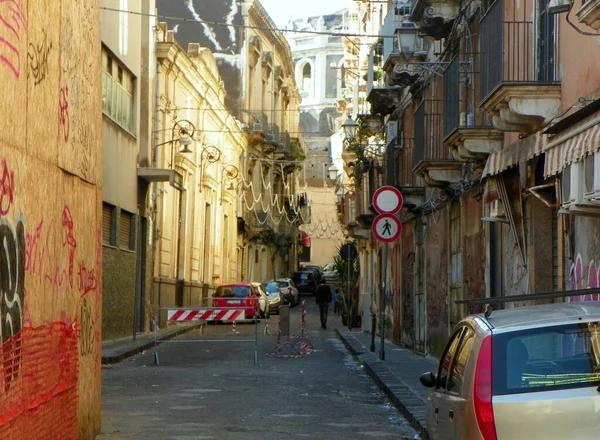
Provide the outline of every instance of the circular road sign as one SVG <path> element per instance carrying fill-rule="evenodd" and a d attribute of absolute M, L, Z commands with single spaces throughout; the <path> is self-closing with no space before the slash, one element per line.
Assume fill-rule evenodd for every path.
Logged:
<path fill-rule="evenodd" d="M 379 241 L 386 242 L 391 242 L 397 239 L 400 235 L 402 231 L 402 225 L 398 219 L 393 214 L 383 213 L 376 216 L 372 223 L 372 231 L 374 235 Z"/>
<path fill-rule="evenodd" d="M 392 186 L 382 186 L 374 192 L 372 203 L 377 212 L 382 213 L 389 213 L 393 214 L 397 212 L 402 208 L 403 202 L 403 197 L 399 190 Z"/>
<path fill-rule="evenodd" d="M 350 262 L 356 259 L 357 255 L 357 250 L 355 245 L 351 243 L 347 243 L 342 246 L 340 250 L 340 255 L 344 261 Z"/>

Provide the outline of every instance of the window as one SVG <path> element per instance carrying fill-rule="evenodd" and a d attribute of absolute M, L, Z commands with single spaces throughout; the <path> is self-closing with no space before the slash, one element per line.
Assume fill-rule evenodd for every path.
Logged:
<path fill-rule="evenodd" d="M 600 383 L 600 322 L 592 322 L 539 328 L 496 335 L 493 340 L 493 369 L 494 373 L 493 386 L 494 395 L 501 395 L 587 387 L 597 387 Z"/>
<path fill-rule="evenodd" d="M 302 90 L 310 90 L 311 88 L 312 76 L 312 69 L 310 63 L 305 63 L 305 64 L 302 69 L 302 80 L 301 82 Z"/>
<path fill-rule="evenodd" d="M 454 394 L 460 394 L 465 368 L 474 343 L 475 334 L 471 329 L 467 328 L 464 333 L 460 347 L 457 353 L 454 357 L 453 364 L 447 384 L 447 391 Z"/>
<path fill-rule="evenodd" d="M 102 215 L 103 213 L 102 224 L 102 239 L 104 245 L 116 246 L 116 210 L 114 206 L 103 202 L 103 208 Z"/>
<path fill-rule="evenodd" d="M 134 95 L 135 79 L 133 76 L 125 67 L 121 65 L 105 50 L 102 50 L 102 108 L 103 114 L 110 118 L 114 122 L 130 133 L 135 135 Z"/>
<path fill-rule="evenodd" d="M 539 19 L 538 52 L 538 81 L 556 81 L 555 55 L 556 51 L 556 21 L 555 14 L 550 14 L 548 10 L 549 0 L 538 0 L 540 15 Z"/>
<path fill-rule="evenodd" d="M 123 249 L 133 250 L 135 249 L 134 230 L 134 215 L 130 213 L 125 211 L 121 211 L 119 229 L 119 247 Z"/>
<path fill-rule="evenodd" d="M 463 331 L 463 328 L 461 328 L 455 332 L 449 341 L 446 349 L 442 357 L 439 365 L 437 379 L 437 383 L 436 388 L 441 389 L 446 388 L 446 384 L 455 353 L 456 353 L 458 345 L 460 341 L 460 337 Z"/>

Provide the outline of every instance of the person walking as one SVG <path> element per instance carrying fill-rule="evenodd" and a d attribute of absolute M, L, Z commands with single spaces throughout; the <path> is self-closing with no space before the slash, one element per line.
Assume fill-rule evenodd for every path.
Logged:
<path fill-rule="evenodd" d="M 321 328 L 326 329 L 328 311 L 329 304 L 332 300 L 332 294 L 330 286 L 327 285 L 325 279 L 322 279 L 318 287 L 316 288 L 315 293 L 316 303 L 319 307 L 320 312 Z"/>

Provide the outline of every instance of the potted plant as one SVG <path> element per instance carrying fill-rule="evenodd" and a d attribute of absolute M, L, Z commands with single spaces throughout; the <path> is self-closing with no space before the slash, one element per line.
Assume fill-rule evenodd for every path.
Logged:
<path fill-rule="evenodd" d="M 342 321 L 343 325 L 347 325 L 349 329 L 356 327 L 360 327 L 361 323 L 361 318 L 358 307 L 359 295 L 358 286 L 360 278 L 360 266 L 358 257 L 351 261 L 347 261 L 343 258 L 338 250 L 337 254 L 334 258 L 333 264 L 336 275 L 336 279 L 342 305 Z"/>

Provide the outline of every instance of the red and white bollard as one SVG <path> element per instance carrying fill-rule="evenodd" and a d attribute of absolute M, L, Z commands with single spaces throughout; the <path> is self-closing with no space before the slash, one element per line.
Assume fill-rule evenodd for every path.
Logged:
<path fill-rule="evenodd" d="M 240 334 L 240 332 L 239 332 L 236 327 L 236 323 L 237 322 L 233 321 L 232 326 L 232 334 Z"/>

